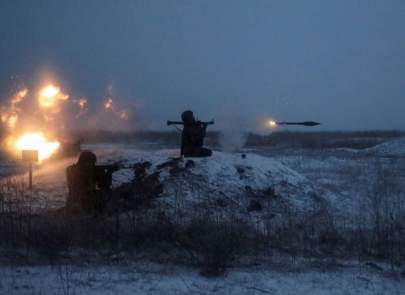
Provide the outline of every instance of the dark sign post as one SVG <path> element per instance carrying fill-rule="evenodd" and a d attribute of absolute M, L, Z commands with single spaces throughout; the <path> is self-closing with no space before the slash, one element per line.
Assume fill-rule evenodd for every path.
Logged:
<path fill-rule="evenodd" d="M 39 150 L 22 150 L 22 160 L 29 163 L 29 189 L 32 190 L 32 164 L 33 162 L 37 162 L 39 160 L 38 151 Z"/>

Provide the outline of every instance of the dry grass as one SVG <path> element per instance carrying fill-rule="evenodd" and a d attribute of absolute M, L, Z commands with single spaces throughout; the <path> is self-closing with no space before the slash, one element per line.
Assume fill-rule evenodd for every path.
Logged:
<path fill-rule="evenodd" d="M 0 190 L 0 248 L 9 255 L 2 257 L 10 263 L 39 261 L 53 263 L 70 259 L 89 259 L 93 258 L 106 260 L 124 255 L 127 260 L 135 253 L 144 255 L 152 260 L 168 259 L 176 263 L 191 265 L 199 268 L 203 276 L 222 276 L 227 269 L 243 261 L 255 261 L 276 251 L 295 257 L 358 257 L 362 259 L 378 258 L 390 263 L 394 267 L 399 267 L 405 263 L 405 219 L 402 206 L 404 198 L 403 192 L 396 188 L 399 180 L 381 165 L 378 171 L 376 180 L 370 191 L 365 210 L 373 225 L 360 218 L 356 228 L 337 228 L 330 212 L 325 211 L 315 216 L 308 215 L 304 221 L 286 207 L 281 224 L 268 222 L 265 229 L 254 227 L 239 219 L 230 217 L 225 220 L 213 217 L 202 209 L 192 218 L 172 220 L 156 207 L 150 210 L 147 204 L 140 208 L 124 212 L 119 210 L 108 216 L 94 216 L 72 215 L 62 210 L 48 212 L 39 214 L 34 212 L 24 187 L 18 183 L 3 184 Z"/>

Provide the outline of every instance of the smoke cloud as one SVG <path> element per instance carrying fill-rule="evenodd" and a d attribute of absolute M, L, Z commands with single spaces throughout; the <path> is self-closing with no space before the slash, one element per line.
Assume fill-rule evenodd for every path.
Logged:
<path fill-rule="evenodd" d="M 225 117 L 219 118 L 220 133 L 219 142 L 222 149 L 227 152 L 236 152 L 241 150 L 244 146 L 246 142 L 247 138 L 247 133 L 244 126 L 242 122 L 244 122 L 241 116 L 233 114 L 231 115 L 226 115 Z"/>

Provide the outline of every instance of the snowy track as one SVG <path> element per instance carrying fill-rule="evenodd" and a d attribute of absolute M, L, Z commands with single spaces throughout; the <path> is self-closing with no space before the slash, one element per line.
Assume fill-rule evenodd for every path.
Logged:
<path fill-rule="evenodd" d="M 401 295 L 405 289 L 405 282 L 403 278 L 383 275 L 368 269 L 350 268 L 344 268 L 321 272 L 309 270 L 270 270 L 254 268 L 249 270 L 235 269 L 223 278 L 204 278 L 192 270 L 175 268 L 150 264 L 135 264 L 137 265 L 97 267 L 84 267 L 65 265 L 54 267 L 17 267 L 0 269 L 0 294 L 14 294 L 18 295 L 39 294 L 45 295 L 52 294 L 74 294 L 78 295 L 87 294 L 120 294 L 124 295 L 149 294 L 247 294 L 255 295 L 262 294 L 296 295 L 301 294 L 329 294 L 344 295 L 357 294 L 368 295 L 393 294 Z"/>

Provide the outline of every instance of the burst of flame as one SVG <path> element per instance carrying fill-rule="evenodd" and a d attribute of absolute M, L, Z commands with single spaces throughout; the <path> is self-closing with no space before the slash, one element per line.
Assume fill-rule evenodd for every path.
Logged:
<path fill-rule="evenodd" d="M 16 125 L 18 120 L 18 116 L 17 114 L 13 114 L 9 116 L 8 116 L 7 120 L 7 124 L 9 128 L 14 128 Z"/>
<path fill-rule="evenodd" d="M 22 89 L 15 94 L 11 101 L 12 108 L 13 107 L 15 107 L 15 105 L 22 101 L 27 94 L 28 93 L 28 89 L 24 88 L 25 89 Z"/>
<path fill-rule="evenodd" d="M 40 161 L 47 159 L 55 153 L 58 149 L 61 144 L 57 141 L 51 141 L 47 139 L 45 135 L 41 132 L 34 132 L 30 133 L 27 133 L 23 135 L 16 139 L 14 143 L 14 146 L 20 154 L 22 150 L 38 150 L 38 156 Z"/>
<path fill-rule="evenodd" d="M 270 120 L 266 123 L 270 126 L 269 127 L 273 128 L 277 127 L 277 122 L 273 120 Z"/>
<path fill-rule="evenodd" d="M 78 100 L 78 104 L 80 108 L 81 109 L 82 109 L 86 108 L 87 104 L 87 100 L 83 98 L 81 98 Z"/>
<path fill-rule="evenodd" d="M 106 110 L 110 110 L 112 113 L 118 117 L 123 120 L 128 120 L 129 118 L 129 114 L 127 110 L 120 110 L 115 104 L 114 106 L 113 100 L 112 98 L 108 98 L 104 103 L 104 107 Z"/>
<path fill-rule="evenodd" d="M 20 111 L 18 105 L 24 98 L 27 94 L 28 90 L 24 88 L 17 92 L 12 98 L 9 103 L 9 106 L 5 107 L 1 107 L 0 114 L 0 119 L 3 124 L 9 128 L 12 129 L 15 127 L 19 118 L 18 114 Z"/>
<path fill-rule="evenodd" d="M 123 120 L 128 120 L 129 119 L 129 115 L 127 111 L 122 111 L 120 114 L 120 118 Z"/>
<path fill-rule="evenodd" d="M 43 88 L 39 93 L 38 100 L 41 106 L 45 108 L 50 108 L 55 107 L 59 100 L 66 100 L 70 97 L 61 92 L 60 88 L 50 84 Z"/>
<path fill-rule="evenodd" d="M 111 109 L 113 106 L 113 101 L 110 97 L 104 104 L 104 107 L 107 109 Z"/>
<path fill-rule="evenodd" d="M 14 128 L 18 120 L 18 115 L 14 114 L 5 113 L 1 115 L 1 122 L 6 125 L 6 126 L 10 128 Z"/>

